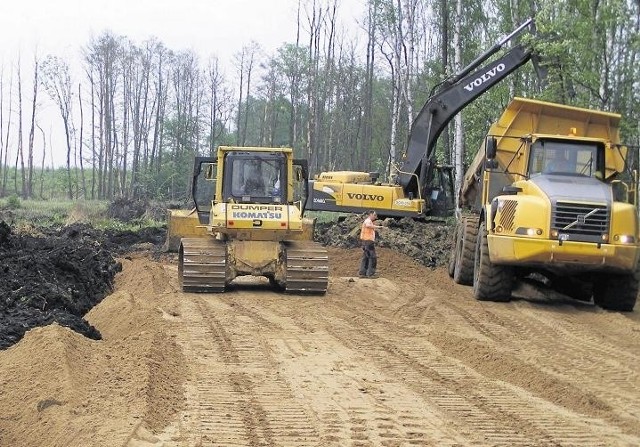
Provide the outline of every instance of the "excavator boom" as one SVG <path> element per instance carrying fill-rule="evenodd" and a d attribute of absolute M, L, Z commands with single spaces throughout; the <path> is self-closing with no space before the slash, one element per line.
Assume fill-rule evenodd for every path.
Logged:
<path fill-rule="evenodd" d="M 437 140 L 442 132 L 457 113 L 493 87 L 531 59 L 532 51 L 521 45 L 516 45 L 500 58 L 480 68 L 475 68 L 501 49 L 503 45 L 532 23 L 530 18 L 514 31 L 472 62 L 451 79 L 442 83 L 437 92 L 429 98 L 413 121 L 409 136 L 405 159 L 397 178 L 398 183 L 406 190 L 416 196 L 424 194 L 424 190 L 431 181 L 433 174 L 433 160 Z"/>

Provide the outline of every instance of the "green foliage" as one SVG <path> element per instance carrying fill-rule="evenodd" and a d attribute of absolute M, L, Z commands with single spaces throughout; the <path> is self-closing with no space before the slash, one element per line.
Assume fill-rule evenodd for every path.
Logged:
<path fill-rule="evenodd" d="M 125 222 L 115 219 L 110 219 L 102 217 L 104 218 L 97 219 L 92 222 L 92 227 L 103 230 L 124 231 L 130 231 L 135 232 L 139 231 L 143 228 L 162 228 L 166 227 L 166 223 L 161 221 L 145 218 L 135 219 Z"/>
<path fill-rule="evenodd" d="M 462 67 L 467 64 L 526 19 L 535 15 L 537 35 L 523 40 L 535 50 L 548 74 L 542 90 L 531 64 L 525 65 L 463 110 L 465 157 L 470 162 L 488 128 L 514 95 L 618 112 L 623 115 L 622 134 L 627 142 L 640 143 L 640 91 L 638 63 L 640 59 L 640 3 L 621 0 L 516 1 L 494 0 L 484 2 L 461 0 L 462 16 L 457 16 L 457 2 L 403 2 L 387 0 L 367 0 L 364 6 L 373 14 L 358 23 L 371 34 L 358 43 L 333 30 L 325 0 L 313 3 L 319 20 L 313 29 L 302 30 L 301 45 L 286 42 L 272 55 L 255 54 L 249 93 L 248 73 L 244 71 L 242 103 L 238 111 L 239 76 L 234 85 L 204 70 L 193 51 L 171 51 L 155 39 L 138 46 L 125 37 L 104 33 L 86 47 L 84 72 L 91 75 L 109 113 L 99 117 L 99 107 L 94 110 L 103 132 L 92 141 L 85 131 L 84 142 L 72 141 L 75 146 L 115 153 L 108 165 L 103 157 L 101 168 L 109 172 L 100 178 L 96 156 L 86 162 L 86 192 L 78 169 L 35 169 L 31 197 L 53 201 L 67 197 L 70 188 L 73 198 L 113 197 L 119 195 L 187 201 L 189 196 L 194 156 L 209 154 L 217 144 L 233 145 L 244 135 L 246 145 L 294 147 L 295 157 L 308 158 L 312 173 L 327 169 L 374 170 L 384 172 L 391 145 L 395 143 L 397 160 L 402 156 L 410 129 L 406 116 L 408 99 L 416 116 L 436 86 L 461 68 L 454 66 L 454 30 L 460 30 Z M 42 73 L 50 94 L 52 86 L 70 86 L 66 61 L 51 56 L 43 62 Z M 22 172 L 11 167 L 0 167 L 5 180 L 2 194 L 22 196 Z M 452 148 L 441 136 L 436 153 L 437 161 L 450 164 Z M 403 96 L 394 80 L 408 67 L 411 98 Z M 398 122 L 396 141 L 391 142 L 394 97 L 400 99 L 401 118 Z M 64 107 L 72 93 L 67 90 L 56 102 Z M 398 48 L 415 50 L 410 61 L 407 53 L 393 54 Z M 141 153 L 132 163 L 134 141 Z M 448 61 L 442 61 L 443 48 L 448 50 Z M 401 31 L 404 41 L 393 42 Z M 412 11 L 417 14 L 411 22 L 407 16 Z M 105 133 L 114 139 L 105 143 Z M 443 135 L 453 136 L 450 128 Z"/>
<path fill-rule="evenodd" d="M 21 202 L 17 195 L 12 195 L 6 199 L 6 207 L 7 209 L 16 210 L 21 208 L 22 206 Z"/>

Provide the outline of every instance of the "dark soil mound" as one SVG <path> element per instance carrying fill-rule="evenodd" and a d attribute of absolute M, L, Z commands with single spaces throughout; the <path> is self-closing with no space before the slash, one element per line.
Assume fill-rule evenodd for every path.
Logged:
<path fill-rule="evenodd" d="M 142 218 L 145 214 L 148 204 L 146 201 L 129 199 L 122 197 L 113 200 L 109 205 L 107 211 L 108 216 L 111 218 L 117 219 L 124 222 L 129 222 L 129 221 Z"/>
<path fill-rule="evenodd" d="M 389 218 L 375 222 L 386 227 L 376 231 L 377 246 L 387 247 L 407 255 L 426 266 L 433 267 L 447 265 L 453 229 L 454 227 L 440 221 L 419 221 L 409 218 Z M 353 215 L 337 222 L 317 224 L 314 239 L 324 245 L 351 248 L 356 247 L 360 245 L 359 239 L 360 229 L 365 216 Z"/>
<path fill-rule="evenodd" d="M 114 260 L 110 251 L 106 250 L 97 239 L 70 226 L 57 234 L 38 237 L 22 234 L 12 234 L 6 223 L 0 222 L 0 327 L 0 350 L 10 346 L 22 338 L 25 332 L 33 327 L 45 325 L 55 321 L 93 339 L 100 339 L 100 333 L 81 317 L 111 291 L 115 274 L 122 266 Z"/>
<path fill-rule="evenodd" d="M 130 222 L 143 219 L 150 219 L 158 221 L 165 221 L 167 214 L 167 204 L 159 203 L 154 203 L 141 199 L 137 200 L 121 197 L 113 200 L 109 205 L 107 211 L 108 218 L 116 219 L 125 222 Z"/>

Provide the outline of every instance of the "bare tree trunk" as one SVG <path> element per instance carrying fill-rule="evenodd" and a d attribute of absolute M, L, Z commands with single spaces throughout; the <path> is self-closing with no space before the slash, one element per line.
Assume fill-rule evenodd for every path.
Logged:
<path fill-rule="evenodd" d="M 84 145 L 83 137 L 84 125 L 84 113 L 82 99 L 81 89 L 81 85 L 79 82 L 78 87 L 78 96 L 80 115 L 80 123 L 79 146 L 79 154 L 80 170 L 82 190 L 82 197 L 86 199 L 87 195 L 86 183 L 84 167 L 83 145 Z"/>
<path fill-rule="evenodd" d="M 367 30 L 366 68 L 365 89 L 365 93 L 363 111 L 363 137 L 359 155 L 357 158 L 357 168 L 363 169 L 373 142 L 373 89 L 376 39 L 376 12 L 375 5 L 370 1 L 368 5 Z"/>
<path fill-rule="evenodd" d="M 246 66 L 247 87 L 245 103 L 245 107 L 244 124 L 242 132 L 242 137 L 241 146 L 245 146 L 246 143 L 248 124 L 250 101 L 251 87 L 251 78 L 256 54 L 258 47 L 256 43 L 252 42 L 248 50 L 248 54 L 249 58 L 247 68 Z"/>
<path fill-rule="evenodd" d="M 28 151 L 28 170 L 26 190 L 26 197 L 31 198 L 33 194 L 33 173 L 34 169 L 33 162 L 34 137 L 35 129 L 35 120 L 37 103 L 38 85 L 39 85 L 38 72 L 39 62 L 36 56 L 34 60 L 33 96 L 31 115 L 31 124 L 29 136 Z"/>
<path fill-rule="evenodd" d="M 26 177 L 24 159 L 23 134 L 23 108 L 22 93 L 21 70 L 21 61 L 19 57 L 17 69 L 18 83 L 18 150 L 16 154 L 15 172 L 14 185 L 16 194 L 18 194 L 17 180 L 18 160 L 20 163 L 22 184 L 21 185 L 20 193 L 23 198 L 27 198 L 26 189 Z"/>
<path fill-rule="evenodd" d="M 26 199 L 27 198 L 26 189 L 26 177 L 24 159 L 23 134 L 23 108 L 22 93 L 21 70 L 21 61 L 19 57 L 17 69 L 18 83 L 18 150 L 16 154 L 15 172 L 14 185 L 16 194 L 18 194 L 17 178 L 18 162 L 20 162 L 21 178 L 22 181 L 20 191 L 21 196 Z"/>
<path fill-rule="evenodd" d="M 442 77 L 443 79 L 448 76 L 449 54 L 448 48 L 449 42 L 449 21 L 448 4 L 447 0 L 440 0 L 440 12 L 442 21 L 441 36 L 441 63 Z M 442 147 L 444 148 L 445 158 L 446 159 L 451 161 L 450 142 L 448 127 L 441 134 Z"/>
<path fill-rule="evenodd" d="M 243 98 L 244 78 L 244 71 L 245 65 L 244 61 L 245 57 L 245 48 L 243 48 L 240 55 L 239 66 L 239 73 L 240 77 L 239 84 L 239 88 L 238 107 L 236 125 L 236 143 L 239 147 L 241 144 L 241 133 L 242 111 Z"/>
<path fill-rule="evenodd" d="M 9 96 L 8 101 L 9 105 L 8 109 L 7 126 L 4 143 L 4 160 L 3 164 L 4 166 L 4 170 L 2 180 L 1 196 L 6 196 L 6 187 L 7 185 L 9 168 L 8 164 L 9 148 L 9 144 L 11 131 L 11 127 L 12 119 L 11 121 L 12 109 L 11 104 L 12 100 L 13 86 L 13 70 L 11 73 L 9 91 Z M 0 132 L 0 139 L 2 139 L 2 135 Z M 0 106 L 0 111 L 2 108 Z"/>
<path fill-rule="evenodd" d="M 464 154 L 463 133 L 464 133 L 462 112 L 459 112 L 454 119 L 454 146 L 453 150 L 454 156 L 455 176 L 454 191 L 459 191 L 462 179 L 464 175 Z M 453 44 L 455 51 L 454 60 L 456 73 L 462 68 L 462 50 L 460 38 L 461 34 L 462 10 L 462 0 L 456 0 L 456 18 L 454 28 Z M 455 203 L 456 209 L 459 209 L 459 201 L 458 194 L 455 194 Z"/>
<path fill-rule="evenodd" d="M 39 198 L 42 199 L 44 198 L 44 178 L 45 170 L 46 148 L 46 144 L 45 133 L 43 129 L 38 125 L 37 126 L 39 130 L 42 135 L 43 148 L 42 153 L 41 170 L 40 177 L 40 185 Z"/>
<path fill-rule="evenodd" d="M 6 152 L 4 151 L 8 151 L 8 147 L 5 147 L 4 138 L 3 140 L 4 134 L 4 65 L 0 65 L 0 197 L 4 196 L 4 186 L 2 180 L 7 169 L 6 162 L 4 164 L 3 162 Z"/>

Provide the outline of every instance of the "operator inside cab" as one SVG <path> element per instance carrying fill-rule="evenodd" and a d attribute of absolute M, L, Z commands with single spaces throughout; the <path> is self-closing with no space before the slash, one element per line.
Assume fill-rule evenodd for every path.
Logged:
<path fill-rule="evenodd" d="M 600 173 L 601 175 L 602 162 L 598 163 L 598 155 L 600 146 L 594 143 L 570 142 L 551 140 L 539 140 L 531 145 L 530 161 L 529 166 L 530 168 L 529 175 L 544 174 L 595 177 Z"/>
<path fill-rule="evenodd" d="M 242 187 L 243 194 L 247 194 L 253 196 L 266 196 L 265 185 L 262 169 L 262 163 L 258 159 L 254 160 L 249 160 L 244 163 L 244 183 Z"/>
<path fill-rule="evenodd" d="M 553 150 L 549 152 L 550 156 L 547 160 L 543 173 L 575 173 L 575 166 L 569 161 L 567 156 L 564 150 Z"/>

